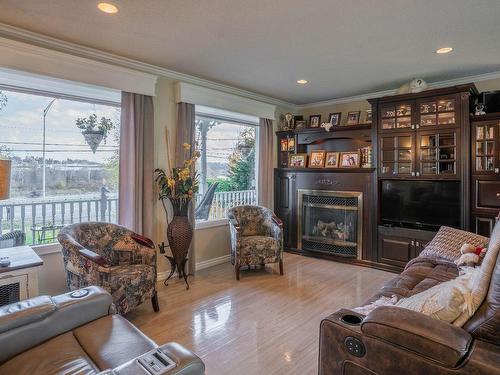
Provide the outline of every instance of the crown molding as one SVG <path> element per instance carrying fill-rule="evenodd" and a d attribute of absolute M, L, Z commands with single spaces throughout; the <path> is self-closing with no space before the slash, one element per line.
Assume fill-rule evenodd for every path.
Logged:
<path fill-rule="evenodd" d="M 378 97 L 391 96 L 396 94 L 398 89 L 393 89 L 389 90 L 379 91 L 347 97 L 343 97 L 329 100 L 297 105 L 296 106 L 297 110 L 301 110 L 311 108 L 321 107 L 346 103 L 356 101 L 360 101 Z M 500 78 L 500 71 L 493 72 L 463 77 L 447 80 L 432 82 L 428 82 L 429 89 L 434 89 L 447 87 L 470 83 L 473 83 L 487 80 L 498 79 Z"/>
<path fill-rule="evenodd" d="M 397 88 L 389 90 L 371 92 L 363 94 L 338 98 L 299 105 L 268 96 L 190 75 L 110 53 L 64 41 L 16 27 L 0 22 L 0 36 L 72 55 L 142 72 L 169 78 L 178 81 L 189 83 L 243 97 L 282 107 L 292 112 L 296 112 L 300 110 L 346 103 L 378 97 L 393 95 L 397 92 Z M 430 88 L 439 88 L 467 83 L 500 78 L 500 71 L 468 76 L 459 78 L 428 83 Z"/>
<path fill-rule="evenodd" d="M 201 86 L 255 100 L 273 105 L 285 107 L 291 110 L 296 110 L 295 104 L 246 90 L 237 88 L 224 84 L 215 82 L 205 79 L 146 63 L 107 52 L 65 41 L 16 27 L 0 22 L 0 37 L 11 39 L 22 42 L 76 56 L 142 72 L 147 73 Z"/>

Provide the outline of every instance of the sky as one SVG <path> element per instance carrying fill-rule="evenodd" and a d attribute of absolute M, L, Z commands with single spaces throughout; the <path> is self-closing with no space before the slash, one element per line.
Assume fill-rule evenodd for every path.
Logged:
<path fill-rule="evenodd" d="M 104 116 L 110 119 L 119 126 L 120 109 L 115 107 L 94 104 L 62 99 L 57 99 L 48 113 L 46 119 L 46 157 L 62 161 L 68 158 L 75 159 L 83 159 L 96 162 L 105 162 L 118 147 L 112 134 L 108 136 L 106 143 L 102 142 L 94 155 L 86 143 L 80 129 L 76 128 L 75 121 L 78 117 L 87 117 L 94 112 L 99 117 Z M 4 90 L 1 91 L 8 97 L 8 105 L 0 110 L 0 145 L 9 148 L 12 154 L 19 157 L 32 156 L 38 157 L 42 155 L 43 111 L 53 98 Z"/>

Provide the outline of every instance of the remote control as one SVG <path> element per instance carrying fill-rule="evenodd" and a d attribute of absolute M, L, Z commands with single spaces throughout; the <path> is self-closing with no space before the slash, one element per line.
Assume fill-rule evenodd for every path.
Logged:
<path fill-rule="evenodd" d="M 0 257 L 0 267 L 8 267 L 10 264 L 11 263 L 8 257 Z"/>

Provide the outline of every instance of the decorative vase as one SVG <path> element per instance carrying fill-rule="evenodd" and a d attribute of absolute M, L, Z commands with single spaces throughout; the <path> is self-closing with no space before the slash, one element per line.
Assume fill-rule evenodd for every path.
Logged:
<path fill-rule="evenodd" d="M 104 132 L 99 130 L 84 130 L 86 131 L 82 131 L 82 133 L 86 142 L 90 147 L 94 155 L 98 147 L 102 141 L 104 137 Z"/>
<path fill-rule="evenodd" d="M 165 283 L 170 278 L 177 268 L 180 277 L 183 277 L 189 290 L 189 286 L 187 282 L 187 275 L 185 269 L 188 251 L 193 237 L 193 228 L 188 217 L 188 211 L 191 199 L 171 198 L 169 197 L 174 213 L 172 221 L 168 224 L 167 231 L 167 237 L 172 254 L 173 259 L 169 259 L 171 263 L 171 272 Z"/>

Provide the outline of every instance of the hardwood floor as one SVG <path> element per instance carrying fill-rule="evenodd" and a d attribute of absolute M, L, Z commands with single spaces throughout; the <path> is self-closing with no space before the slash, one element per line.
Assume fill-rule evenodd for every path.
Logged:
<path fill-rule="evenodd" d="M 126 316 L 146 334 L 159 344 L 175 341 L 187 347 L 200 356 L 205 363 L 207 375 L 242 374 L 317 374 L 319 328 L 320 320 L 341 307 L 355 307 L 376 291 L 381 284 L 395 276 L 391 273 L 362 267 L 294 255 L 286 253 L 284 258 L 285 276 L 279 276 L 278 265 L 267 266 L 265 270 L 242 270 L 240 282 L 235 280 L 232 267 L 229 263 L 202 270 L 190 279 L 191 288 L 187 291 L 183 282 L 177 279 L 166 288 L 162 282 L 159 286 L 160 313 L 154 313 L 149 302 Z"/>

